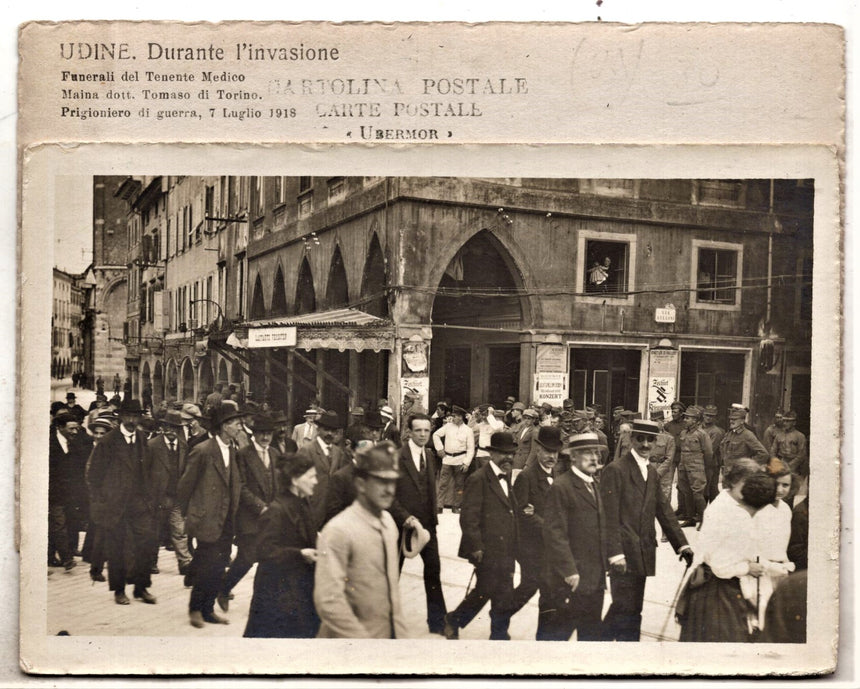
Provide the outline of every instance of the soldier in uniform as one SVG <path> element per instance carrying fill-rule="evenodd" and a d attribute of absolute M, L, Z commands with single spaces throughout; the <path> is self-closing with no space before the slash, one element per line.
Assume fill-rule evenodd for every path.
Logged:
<path fill-rule="evenodd" d="M 659 431 L 652 444 L 648 458 L 650 463 L 655 469 L 660 480 L 660 488 L 668 500 L 670 499 L 671 489 L 672 470 L 675 453 L 675 438 L 664 430 L 663 413 L 652 414 L 651 420 L 658 425 Z"/>
<path fill-rule="evenodd" d="M 671 467 L 668 472 L 668 483 L 670 491 L 680 459 L 678 440 L 680 433 L 684 428 L 683 414 L 686 409 L 686 405 L 677 400 L 670 405 L 672 419 L 664 424 L 664 431 L 670 434 L 673 438 L 675 442 L 675 453 Z M 688 514 L 687 507 L 682 501 L 682 496 L 679 491 L 678 498 L 678 508 L 675 515 L 683 515 Z"/>
<path fill-rule="evenodd" d="M 742 407 L 734 406 L 729 413 L 729 428 L 721 441 L 719 450 L 722 464 L 723 475 L 727 474 L 736 460 L 744 457 L 753 459 L 763 465 L 768 461 L 770 456 L 767 450 L 757 438 L 752 430 L 746 427 L 745 421 L 747 413 Z"/>
<path fill-rule="evenodd" d="M 774 440 L 770 446 L 771 454 L 778 457 L 787 463 L 793 472 L 801 477 L 807 477 L 809 473 L 809 465 L 806 436 L 794 427 L 797 417 L 796 412 L 790 410 L 784 414 L 782 428 L 776 432 Z"/>
<path fill-rule="evenodd" d="M 771 448 L 775 439 L 777 433 L 782 430 L 784 416 L 782 408 L 775 411 L 773 423 L 767 427 L 763 434 L 762 443 L 767 448 Z"/>
<path fill-rule="evenodd" d="M 680 521 L 682 527 L 695 526 L 701 523 L 707 502 L 705 497 L 707 485 L 706 468 L 713 462 L 713 449 L 709 435 L 699 427 L 702 417 L 701 408 L 692 404 L 684 413 L 685 427 L 678 436 L 678 453 L 680 457 L 678 472 L 678 494 L 684 496 L 683 503 L 688 511 Z"/>
<path fill-rule="evenodd" d="M 706 468 L 707 485 L 706 492 L 706 499 L 709 503 L 714 500 L 719 491 L 719 472 L 721 464 L 721 460 L 719 450 L 722 439 L 726 432 L 714 423 L 717 415 L 717 407 L 714 405 L 707 405 L 703 411 L 703 417 L 701 427 L 710 437 L 713 449 L 713 458 L 711 463 Z"/>

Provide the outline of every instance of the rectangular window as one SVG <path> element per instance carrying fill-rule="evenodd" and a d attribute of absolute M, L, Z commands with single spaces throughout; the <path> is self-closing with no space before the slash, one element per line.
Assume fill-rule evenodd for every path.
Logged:
<path fill-rule="evenodd" d="M 278 205 L 283 204 L 286 199 L 286 181 L 284 177 L 279 176 L 273 178 L 273 194 L 275 202 Z"/>
<path fill-rule="evenodd" d="M 700 248 L 698 252 L 697 293 L 697 301 L 727 304 L 733 304 L 735 300 L 735 289 L 737 285 L 737 252 L 730 250 L 724 250 Z"/>
<path fill-rule="evenodd" d="M 309 176 L 299 176 L 299 194 L 308 191 L 312 188 L 312 178 Z"/>
<path fill-rule="evenodd" d="M 743 274 L 743 245 L 725 242 L 717 242 L 702 240 L 692 240 L 692 261 L 690 277 L 691 294 L 690 307 L 695 308 L 723 310 L 739 310 L 741 302 L 741 278 Z"/>
<path fill-rule="evenodd" d="M 698 203 L 702 205 L 733 208 L 744 208 L 746 199 L 746 186 L 743 181 L 735 180 L 699 180 L 698 185 Z"/>
<path fill-rule="evenodd" d="M 262 177 L 256 176 L 250 177 L 250 202 L 251 218 L 257 218 L 263 214 L 262 181 Z"/>
<path fill-rule="evenodd" d="M 345 197 L 346 191 L 346 183 L 343 177 L 330 178 L 328 182 L 328 203 L 330 204 L 338 202 Z"/>
<path fill-rule="evenodd" d="M 205 299 L 206 297 L 207 301 L 205 305 L 206 309 L 206 323 L 209 324 L 213 320 L 211 314 L 211 310 L 213 297 L 212 288 L 212 283 L 213 279 L 211 275 L 207 277 Z"/>
<path fill-rule="evenodd" d="M 587 240 L 585 247 L 585 282 L 582 289 L 586 294 L 605 295 L 623 295 L 628 289 L 628 259 L 629 245 L 625 242 Z"/>

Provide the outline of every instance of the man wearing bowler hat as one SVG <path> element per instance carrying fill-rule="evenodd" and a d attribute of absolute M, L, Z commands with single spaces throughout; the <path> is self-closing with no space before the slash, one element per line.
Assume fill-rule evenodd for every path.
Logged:
<path fill-rule="evenodd" d="M 185 469 L 188 451 L 187 445 L 182 434 L 184 420 L 181 413 L 175 410 L 168 410 L 158 423 L 163 432 L 148 440 L 148 464 L 154 505 L 157 511 L 158 538 L 151 563 L 153 567 L 157 565 L 158 547 L 167 536 L 173 547 L 177 558 L 179 574 L 186 574 L 191 561 L 184 521 L 180 507 L 177 501 L 177 490 L 178 482 Z"/>
<path fill-rule="evenodd" d="M 329 479 L 337 471 L 346 464 L 342 449 L 334 443 L 336 433 L 344 426 L 335 412 L 328 411 L 320 415 L 317 422 L 318 428 L 317 434 L 313 441 L 300 448 L 299 453 L 311 459 L 314 463 L 318 482 L 313 494 L 310 499 L 311 509 L 317 528 L 321 526 L 325 519 L 325 510 Z"/>
<path fill-rule="evenodd" d="M 484 467 L 474 472 L 467 480 L 460 519 L 462 536 L 458 554 L 475 566 L 476 586 L 468 593 L 456 609 L 445 616 L 444 634 L 447 639 L 459 639 L 459 629 L 468 625 L 489 600 L 491 604 L 490 615 L 490 640 L 507 640 L 512 607 L 513 579 L 518 544 L 517 503 L 510 480 L 516 446 L 510 432 L 497 432 L 492 435 L 489 447 L 490 459 Z"/>
<path fill-rule="evenodd" d="M 234 439 L 241 432 L 242 415 L 236 404 L 223 401 L 212 415 L 212 429 L 214 437 L 195 446 L 190 452 L 187 467 L 178 484 L 177 497 L 185 519 L 188 538 L 196 538 L 197 543 L 191 566 L 191 580 L 193 584 L 189 604 L 190 624 L 201 629 L 207 623 L 226 624 L 230 621 L 214 613 L 214 606 L 230 556 L 235 528 L 235 520 L 240 501 L 242 482 L 237 463 Z"/>
<path fill-rule="evenodd" d="M 91 456 L 88 478 L 92 501 L 97 507 L 96 521 L 102 526 L 105 539 L 105 552 L 108 565 L 109 585 L 117 604 L 129 606 L 130 602 L 125 593 L 126 583 L 134 584 L 133 597 L 149 604 L 157 603 L 155 597 L 147 590 L 151 584 L 150 574 L 152 549 L 157 546 L 157 531 L 151 481 L 147 468 L 149 464 L 146 434 L 136 428 L 142 417 L 142 409 L 138 399 L 124 399 L 119 406 L 120 425 L 104 437 L 95 447 Z"/>
<path fill-rule="evenodd" d="M 65 410 L 72 414 L 80 425 L 82 424 L 86 414 L 85 410 L 76 402 L 76 397 L 75 393 L 70 391 L 66 395 Z"/>
<path fill-rule="evenodd" d="M 549 491 L 555 479 L 556 467 L 559 461 L 559 452 L 563 446 L 561 429 L 557 427 L 540 427 L 536 438 L 535 461 L 516 476 L 513 485 L 515 498 L 518 506 L 517 515 L 519 522 L 519 548 L 518 559 L 521 570 L 520 585 L 513 591 L 512 615 L 524 606 L 539 589 L 544 562 L 544 550 L 543 529 L 545 505 Z"/>
<path fill-rule="evenodd" d="M 571 458 L 571 468 L 556 478 L 546 497 L 543 520 L 544 566 L 539 605 L 537 640 L 567 641 L 576 629 L 578 641 L 601 641 L 601 617 L 605 593 L 606 553 L 606 522 L 598 485 L 594 479 L 599 467 L 602 447 L 598 436 L 590 431 L 569 437 L 567 448 Z"/>
<path fill-rule="evenodd" d="M 262 414 L 254 417 L 253 432 L 249 445 L 236 453 L 236 462 L 242 481 L 239 506 L 236 516 L 236 540 L 238 548 L 237 554 L 224 577 L 224 581 L 216 599 L 220 608 L 228 611 L 230 592 L 258 560 L 257 541 L 260 518 L 277 495 L 276 467 L 281 455 L 270 445 L 276 427 L 271 417 Z"/>
<path fill-rule="evenodd" d="M 655 574 L 657 541 L 654 521 L 656 517 L 673 548 L 690 564 L 693 554 L 667 498 L 661 490 L 656 470 L 648 462 L 652 442 L 659 432 L 658 424 L 650 421 L 634 420 L 631 429 L 631 451 L 603 468 L 600 484 L 600 493 L 606 518 L 607 554 L 610 573 L 612 604 L 603 622 L 603 632 L 606 640 L 627 641 L 638 641 L 640 637 L 641 617 L 646 579 Z"/>

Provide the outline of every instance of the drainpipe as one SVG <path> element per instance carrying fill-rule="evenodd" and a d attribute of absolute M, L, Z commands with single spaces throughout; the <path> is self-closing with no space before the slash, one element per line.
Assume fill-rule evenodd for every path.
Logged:
<path fill-rule="evenodd" d="M 774 223 L 768 236 L 768 252 L 767 275 L 767 296 L 766 321 L 768 329 L 770 329 L 772 306 L 772 264 L 773 242 L 773 235 Z M 772 178 L 770 181 L 769 206 L 769 212 L 773 217 L 774 205 L 774 181 Z"/>

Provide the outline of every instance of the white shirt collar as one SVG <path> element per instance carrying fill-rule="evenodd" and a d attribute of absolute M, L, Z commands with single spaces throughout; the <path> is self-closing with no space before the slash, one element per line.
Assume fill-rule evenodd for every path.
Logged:
<path fill-rule="evenodd" d="M 572 472 L 586 483 L 589 484 L 595 483 L 593 477 L 588 475 L 581 471 L 575 466 L 571 465 Z"/>
<path fill-rule="evenodd" d="M 230 447 L 231 447 L 229 443 L 224 443 L 219 435 L 215 434 L 215 438 L 222 452 L 226 451 L 229 452 Z"/>
<path fill-rule="evenodd" d="M 418 446 L 411 437 L 407 441 L 410 449 L 411 455 L 417 462 L 422 455 L 425 448 Z"/>
<path fill-rule="evenodd" d="M 254 437 L 252 436 L 251 440 L 255 447 L 258 453 L 258 454 L 262 454 L 269 449 L 259 444 L 258 443 Z"/>
<path fill-rule="evenodd" d="M 127 443 L 129 439 L 134 438 L 136 431 L 128 432 L 123 424 L 119 424 L 119 428 L 121 432 L 126 439 Z"/>
<path fill-rule="evenodd" d="M 491 459 L 488 463 L 491 469 L 497 478 L 500 478 L 504 473 Z"/>
<path fill-rule="evenodd" d="M 319 445 L 326 455 L 328 455 L 331 446 L 325 443 L 319 435 L 317 435 L 316 439 Z"/>
<path fill-rule="evenodd" d="M 64 453 L 68 454 L 69 450 L 68 444 L 68 440 L 57 429 L 56 433 L 58 441 Z"/>

